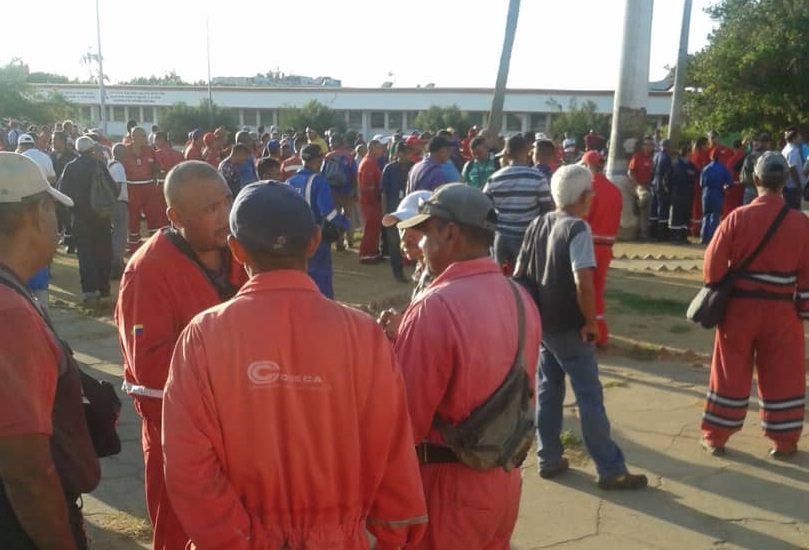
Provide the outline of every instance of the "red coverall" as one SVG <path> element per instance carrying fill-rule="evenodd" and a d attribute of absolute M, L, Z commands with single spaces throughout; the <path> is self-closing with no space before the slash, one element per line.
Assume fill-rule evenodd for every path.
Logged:
<path fill-rule="evenodd" d="M 725 166 L 732 172 L 734 184 L 728 190 L 724 198 L 723 205 L 722 220 L 734 210 L 743 204 L 744 186 L 740 181 L 740 169 L 736 168 L 744 158 L 747 153 L 743 148 L 738 150 L 732 150 L 732 156 L 728 157 Z"/>
<path fill-rule="evenodd" d="M 690 228 L 689 232 L 691 236 L 699 236 L 701 228 L 703 215 L 702 208 L 702 194 L 699 187 L 698 179 L 694 186 L 692 198 L 692 215 Z M 695 166 L 700 173 L 710 162 L 710 149 L 706 148 L 698 151 L 692 151 L 690 159 L 691 163 Z"/>
<path fill-rule="evenodd" d="M 381 196 L 381 178 L 382 174 L 376 158 L 365 156 L 359 164 L 358 173 L 359 203 L 364 223 L 364 229 L 359 252 L 360 261 L 377 259 L 379 255 L 382 213 Z"/>
<path fill-rule="evenodd" d="M 602 173 L 594 173 L 593 178 L 594 196 L 589 213 L 586 220 L 591 227 L 597 266 L 594 273 L 594 281 L 596 296 L 596 314 L 600 335 L 597 345 L 605 345 L 608 340 L 608 328 L 605 318 L 605 309 L 604 294 L 608 269 L 613 256 L 613 245 L 620 226 L 620 222 L 623 200 L 621 191 Z"/>
<path fill-rule="evenodd" d="M 414 448 L 403 381 L 389 342 L 369 316 L 325 298 L 305 272 L 286 270 L 260 273 L 252 278 L 233 300 L 209 310 L 192 321 L 177 343 L 165 392 L 163 437 L 166 466 L 166 483 L 177 514 L 197 548 L 230 550 L 311 549 L 367 550 L 366 527 L 377 537 L 377 550 L 393 550 L 416 543 L 426 530 L 426 507 Z M 329 345 L 312 345 L 319 339 Z"/>
<path fill-rule="evenodd" d="M 154 549 L 159 550 L 183 550 L 188 539 L 169 505 L 163 481 L 163 458 L 161 442 L 162 393 L 168 373 L 172 352 L 182 330 L 196 314 L 221 302 L 219 295 L 210 281 L 198 266 L 176 248 L 162 232 L 157 232 L 131 258 L 122 276 L 115 316 L 124 364 L 125 390 L 132 395 L 135 407 L 143 419 L 142 438 L 145 467 L 145 488 L 147 507 L 154 530 Z M 238 289 L 248 277 L 239 263 L 232 260 L 230 282 Z"/>
<path fill-rule="evenodd" d="M 514 294 L 498 266 L 490 257 L 453 263 L 410 305 L 403 318 L 395 345 L 407 389 L 407 397 L 412 420 L 414 441 L 442 444 L 443 439 L 432 423 L 436 416 L 452 424 L 460 422 L 485 401 L 503 381 L 511 367 L 517 350 L 518 326 Z M 484 471 L 476 471 L 460 463 L 422 464 L 421 470 L 430 521 L 422 543 L 413 547 L 418 550 L 508 550 L 512 532 L 517 520 L 521 490 L 521 473 L 518 467 L 508 473 L 500 468 Z M 540 318 L 532 299 L 522 291 L 525 319 L 524 360 L 534 387 L 541 334 Z"/>
<path fill-rule="evenodd" d="M 127 179 L 129 220 L 128 241 L 130 252 L 134 252 L 141 245 L 141 211 L 146 218 L 147 226 L 150 233 L 155 231 L 168 224 L 166 213 L 166 205 L 162 189 L 156 182 L 157 178 L 155 174 L 161 170 L 154 149 L 145 144 L 139 152 L 135 152 L 132 144 L 126 146 L 127 153 L 122 163 L 125 169 Z"/>
<path fill-rule="evenodd" d="M 757 372 L 759 407 L 764 434 L 773 441 L 775 450 L 789 451 L 796 446 L 803 425 L 805 386 L 805 346 L 802 319 L 809 319 L 809 219 L 799 211 L 790 211 L 771 240 L 735 284 L 735 290 L 748 295 L 730 298 L 724 319 L 717 327 L 708 395 L 701 427 L 705 438 L 712 446 L 723 446 L 732 433 L 741 429 L 746 416 L 754 364 Z M 729 269 L 739 265 L 754 249 L 784 204 L 780 196 L 766 195 L 734 211 L 721 223 L 705 253 L 704 282 L 718 282 Z"/>

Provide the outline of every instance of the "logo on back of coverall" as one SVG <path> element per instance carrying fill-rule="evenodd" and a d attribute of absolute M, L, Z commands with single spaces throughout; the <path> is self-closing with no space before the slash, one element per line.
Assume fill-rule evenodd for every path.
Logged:
<path fill-rule="evenodd" d="M 315 390 L 330 389 L 330 386 L 323 380 L 321 376 L 313 374 L 292 374 L 284 373 L 281 368 L 277 363 L 270 361 L 258 361 L 249 365 L 247 369 L 247 374 L 248 378 L 254 385 L 263 387 L 270 386 L 293 389 L 308 389 Z"/>

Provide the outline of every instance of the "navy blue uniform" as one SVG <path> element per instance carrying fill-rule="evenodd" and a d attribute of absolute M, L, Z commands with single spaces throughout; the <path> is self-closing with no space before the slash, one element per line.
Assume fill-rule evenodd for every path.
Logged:
<path fill-rule="evenodd" d="M 671 211 L 669 219 L 669 233 L 673 241 L 686 242 L 690 226 L 694 188 L 699 174 L 697 167 L 686 158 L 681 156 L 673 164 L 669 180 L 669 196 L 671 204 Z"/>
<path fill-rule="evenodd" d="M 703 218 L 700 235 L 702 244 L 709 244 L 721 220 L 725 188 L 733 183 L 733 177 L 728 168 L 716 159 L 704 167 L 700 180 L 700 185 L 702 189 L 702 196 Z"/>

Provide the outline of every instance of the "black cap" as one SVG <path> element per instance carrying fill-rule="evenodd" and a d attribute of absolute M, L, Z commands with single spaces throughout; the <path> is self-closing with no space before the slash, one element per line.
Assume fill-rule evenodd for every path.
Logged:
<path fill-rule="evenodd" d="M 316 144 L 308 144 L 302 148 L 300 156 L 303 161 L 308 161 L 323 157 L 323 153 L 320 146 Z"/>

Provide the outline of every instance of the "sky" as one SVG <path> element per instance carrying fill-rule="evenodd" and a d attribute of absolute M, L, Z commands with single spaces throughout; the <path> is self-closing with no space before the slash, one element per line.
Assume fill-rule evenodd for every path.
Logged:
<path fill-rule="evenodd" d="M 138 76 L 162 75 L 173 70 L 188 81 L 207 79 L 206 18 L 209 22 L 211 75 L 215 76 L 249 76 L 274 70 L 313 77 L 328 76 L 342 80 L 343 87 L 377 87 L 389 79 L 398 88 L 434 83 L 438 87 L 493 87 L 499 64 L 508 0 L 419 0 L 370 2 L 366 0 L 238 0 L 231 2 L 216 0 L 99 0 L 104 71 L 113 84 Z M 614 89 L 618 77 L 625 1 L 621 0 L 522 0 L 508 83 L 508 88 Z M 34 70 L 88 79 L 90 69 L 80 60 L 88 51 L 97 52 L 95 0 L 41 0 L 36 3 L 4 2 L 5 23 L 0 51 L 0 65 L 18 56 Z M 661 80 L 676 62 L 684 0 L 656 0 L 654 10 L 650 72 L 650 80 Z M 693 0 L 689 53 L 705 48 L 713 23 L 703 9 L 719 0 Z"/>

